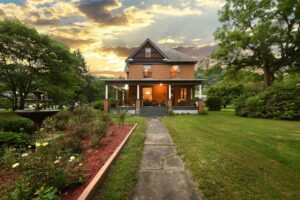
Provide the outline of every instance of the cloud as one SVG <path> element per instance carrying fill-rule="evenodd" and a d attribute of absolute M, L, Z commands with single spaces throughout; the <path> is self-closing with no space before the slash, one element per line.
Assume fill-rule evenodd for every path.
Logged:
<path fill-rule="evenodd" d="M 184 4 L 180 7 L 166 6 L 158 4 L 153 4 L 147 11 L 154 14 L 162 15 L 179 16 L 196 15 L 201 15 L 202 13 L 200 9 L 192 9 L 191 7 L 187 6 Z"/>
<path fill-rule="evenodd" d="M 94 43 L 95 41 L 91 39 L 83 39 L 77 38 L 65 37 L 57 35 L 58 36 L 53 36 L 55 39 L 71 47 L 72 48 L 78 48 L 78 46 L 87 45 Z"/>
<path fill-rule="evenodd" d="M 111 11 L 121 7 L 121 3 L 117 0 L 103 0 L 99 1 L 92 1 L 84 2 L 86 1 L 81 2 L 78 6 L 79 10 L 84 13 L 87 17 L 95 21 L 96 22 L 107 25 L 122 25 L 127 23 L 128 21 L 127 16 L 123 13 L 118 13 L 114 15 L 113 15 Z"/>
<path fill-rule="evenodd" d="M 4 16 L 5 14 L 5 13 L 1 8 L 0 10 L 0 16 Z"/>
<path fill-rule="evenodd" d="M 175 38 L 173 38 L 170 36 L 166 37 L 168 38 L 161 39 L 157 42 L 164 45 L 175 46 L 182 45 L 184 42 L 185 37 L 183 36 Z"/>
<path fill-rule="evenodd" d="M 138 47 L 109 47 L 105 46 L 98 50 L 101 52 L 112 53 L 120 57 L 126 58 L 127 57 Z"/>
<path fill-rule="evenodd" d="M 100 71 L 94 71 L 91 73 L 93 76 L 104 77 L 102 76 L 109 77 L 126 77 L 126 73 L 125 75 L 124 71 L 115 71 L 103 70 L 105 71 L 98 70 Z"/>
<path fill-rule="evenodd" d="M 223 7 L 225 4 L 225 0 L 196 0 L 196 4 L 200 7 L 206 7 L 219 8 Z"/>
<path fill-rule="evenodd" d="M 174 48 L 176 50 L 181 52 L 185 54 L 199 59 L 199 60 L 210 55 L 212 55 L 210 54 L 218 48 L 218 46 L 216 45 L 208 45 L 200 47 L 188 46 L 182 46 Z"/>

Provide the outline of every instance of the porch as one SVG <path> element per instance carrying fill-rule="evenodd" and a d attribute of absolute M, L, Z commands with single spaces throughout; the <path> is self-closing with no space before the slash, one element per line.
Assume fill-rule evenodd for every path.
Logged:
<path fill-rule="evenodd" d="M 145 110 L 152 110 L 149 112 L 153 113 L 156 107 L 157 113 L 162 112 L 163 108 L 167 108 L 167 110 L 171 110 L 175 113 L 184 113 L 195 114 L 202 111 L 203 107 L 202 96 L 202 88 L 203 80 L 195 79 L 189 80 L 191 79 L 184 80 L 180 79 L 172 80 L 174 79 L 156 80 L 149 79 L 143 80 L 134 80 L 114 79 L 105 80 L 106 88 L 104 106 L 105 112 L 113 111 L 115 108 L 124 107 L 132 114 L 141 114 L 145 113 Z M 108 95 L 108 85 L 115 90 L 115 97 L 109 97 Z M 109 99 L 116 102 L 110 108 Z"/>

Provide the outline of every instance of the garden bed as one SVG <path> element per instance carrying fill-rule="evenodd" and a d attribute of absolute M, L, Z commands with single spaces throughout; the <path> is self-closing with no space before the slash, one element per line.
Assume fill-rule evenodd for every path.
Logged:
<path fill-rule="evenodd" d="M 77 199 L 86 187 L 87 187 L 99 170 L 106 162 L 114 152 L 119 145 L 128 134 L 133 127 L 133 125 L 127 125 L 121 126 L 115 125 L 111 125 L 108 129 L 107 135 L 101 140 L 101 148 L 97 149 L 89 149 L 90 138 L 83 140 L 84 152 L 84 162 L 86 162 L 87 181 L 84 184 L 64 193 L 62 200 L 70 200 Z"/>

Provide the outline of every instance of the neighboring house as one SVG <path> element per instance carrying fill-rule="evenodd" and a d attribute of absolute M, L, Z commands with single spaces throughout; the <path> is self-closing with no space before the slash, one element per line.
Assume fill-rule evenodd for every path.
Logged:
<path fill-rule="evenodd" d="M 195 65 L 197 61 L 177 51 L 162 45 L 153 42 L 148 38 L 144 43 L 131 54 L 126 60 L 126 64 L 125 71 L 127 75 L 127 79 L 112 79 L 104 80 L 106 84 L 106 89 L 104 105 L 105 112 L 109 112 L 108 91 L 108 85 L 112 85 L 116 90 L 116 106 L 125 106 L 131 113 L 149 115 L 160 115 L 168 112 L 168 109 L 172 110 L 176 113 L 197 113 L 203 109 L 203 105 L 201 95 L 201 85 L 203 84 L 203 80 L 195 79 Z M 196 100 L 196 89 L 198 89 L 198 97 L 200 96 L 199 100 Z"/>

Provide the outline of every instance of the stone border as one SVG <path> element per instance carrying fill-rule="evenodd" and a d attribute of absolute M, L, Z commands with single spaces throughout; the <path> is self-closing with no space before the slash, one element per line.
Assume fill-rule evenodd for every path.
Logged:
<path fill-rule="evenodd" d="M 133 127 L 128 134 L 119 145 L 114 152 L 109 158 L 106 162 L 97 173 L 90 183 L 88 185 L 81 194 L 77 200 L 90 200 L 95 192 L 96 191 L 96 187 L 99 186 L 99 185 L 109 170 L 113 162 L 117 157 L 123 147 L 126 143 L 129 138 L 135 129 L 137 125 L 137 123 L 135 123 Z"/>

